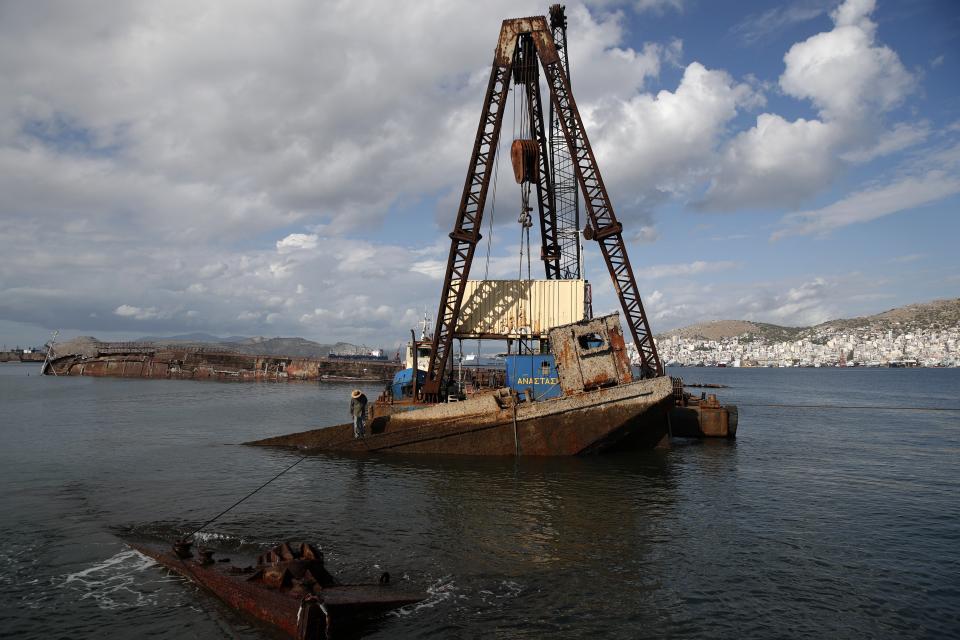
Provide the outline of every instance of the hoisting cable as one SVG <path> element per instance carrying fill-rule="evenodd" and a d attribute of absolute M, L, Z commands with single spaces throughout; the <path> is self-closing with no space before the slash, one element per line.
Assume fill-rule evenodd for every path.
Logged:
<path fill-rule="evenodd" d="M 296 466 L 309 456 L 303 456 L 255 489 L 209 520 L 185 537 L 183 540 L 188 541 L 206 527 L 261 490 Z"/>
<path fill-rule="evenodd" d="M 523 49 L 525 53 L 521 74 L 522 80 L 520 87 L 522 98 L 520 121 L 520 132 L 523 139 L 535 140 L 533 130 L 533 120 L 529 117 L 532 99 L 528 89 L 533 71 L 532 66 L 536 64 L 536 59 L 531 59 L 525 54 L 530 52 L 530 49 Z M 518 280 L 522 280 L 523 265 L 524 241 L 526 245 L 527 277 L 528 284 L 532 277 L 531 264 L 532 248 L 530 242 L 530 229 L 533 223 L 532 218 L 532 208 L 530 204 L 531 182 L 524 182 L 521 186 L 522 193 L 521 232 L 521 261 L 519 271 Z M 528 285 L 527 289 L 526 312 L 525 319 L 530 325 L 530 315 L 532 311 L 531 289 Z"/>
<path fill-rule="evenodd" d="M 494 170 L 491 209 L 488 222 L 488 230 L 484 271 L 484 280 L 488 280 L 491 252 L 491 247 L 494 230 L 494 222 L 498 179 L 499 167 L 501 156 L 500 149 L 502 145 L 502 137 L 500 137 L 494 150 Z M 480 358 L 481 348 L 481 339 L 477 338 L 477 357 Z"/>

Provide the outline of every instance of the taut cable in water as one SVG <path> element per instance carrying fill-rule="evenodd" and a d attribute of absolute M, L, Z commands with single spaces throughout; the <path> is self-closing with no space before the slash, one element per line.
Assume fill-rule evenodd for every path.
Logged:
<path fill-rule="evenodd" d="M 808 405 L 775 403 L 744 403 L 736 402 L 737 407 L 764 407 L 787 408 L 831 409 L 875 410 L 919 411 L 952 412 L 960 412 L 960 407 L 954 408 L 895 406 L 869 405 L 837 405 L 815 404 Z"/>
<path fill-rule="evenodd" d="M 307 456 L 303 456 L 270 479 L 221 512 L 211 519 L 206 522 L 183 539 L 185 542 L 190 540 L 198 533 L 206 527 L 252 496 L 290 470 L 301 462 L 307 458 Z"/>

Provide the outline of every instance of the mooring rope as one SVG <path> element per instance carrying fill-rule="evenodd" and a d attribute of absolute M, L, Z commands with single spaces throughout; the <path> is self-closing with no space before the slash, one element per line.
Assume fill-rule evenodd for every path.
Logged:
<path fill-rule="evenodd" d="M 739 403 L 735 403 L 737 407 L 763 407 L 786 408 L 830 409 L 873 410 L 919 411 L 948 412 L 960 412 L 960 407 L 954 408 L 928 407 L 898 406 L 866 405 L 832 405 L 818 404 L 808 405 L 773 403 Z"/>
<path fill-rule="evenodd" d="M 198 533 L 237 506 L 264 488 L 307 458 L 309 456 L 303 456 L 255 489 L 202 525 L 183 539 L 187 542 Z"/>

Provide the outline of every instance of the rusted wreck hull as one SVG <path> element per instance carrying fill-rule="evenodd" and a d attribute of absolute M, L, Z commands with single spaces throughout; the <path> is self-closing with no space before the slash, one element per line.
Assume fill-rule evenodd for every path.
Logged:
<path fill-rule="evenodd" d="M 151 558 L 161 565 L 203 587 L 234 609 L 275 627 L 294 638 L 328 638 L 332 631 L 352 628 L 389 611 L 424 600 L 426 594 L 400 591 L 388 583 L 374 584 L 334 585 L 316 589 L 316 595 L 282 585 L 267 587 L 250 575 L 254 567 L 242 568 L 226 559 L 204 563 L 194 558 L 181 558 L 163 545 L 127 541 L 128 546 Z M 313 624 L 308 631 L 304 626 L 305 605 L 309 602 L 316 603 L 320 624 Z"/>
<path fill-rule="evenodd" d="M 368 426 L 367 436 L 360 440 L 353 439 L 352 424 L 344 424 L 250 442 L 249 445 L 287 447 L 310 451 L 365 452 L 521 456 L 571 456 L 610 451 L 628 439 L 635 446 L 653 447 L 666 442 L 669 432 L 667 414 L 673 403 L 670 378 L 659 377 L 537 402 L 515 402 L 515 396 L 487 394 L 464 401 L 434 405 L 419 409 L 375 417 Z"/>
<path fill-rule="evenodd" d="M 327 358 L 308 358 L 273 356 L 257 356 L 234 353 L 217 353 L 192 350 L 160 349 L 140 352 L 126 352 L 111 350 L 94 355 L 72 354 L 58 357 L 51 361 L 45 371 L 48 375 L 164 379 L 216 380 L 227 381 L 320 381 L 343 382 L 383 382 L 391 380 L 398 363 L 386 361 L 356 361 Z"/>

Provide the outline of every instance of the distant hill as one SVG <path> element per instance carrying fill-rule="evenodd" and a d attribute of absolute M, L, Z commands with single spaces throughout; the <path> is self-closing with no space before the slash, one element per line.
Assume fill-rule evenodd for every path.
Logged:
<path fill-rule="evenodd" d="M 146 336 L 136 339 L 135 342 L 147 342 L 168 344 L 181 343 L 227 343 L 238 342 L 249 339 L 242 336 L 233 336 L 225 338 L 221 338 L 211 334 L 200 332 L 170 336 Z"/>
<path fill-rule="evenodd" d="M 817 325 L 812 329 L 823 328 L 845 328 L 882 327 L 900 331 L 923 328 L 946 328 L 960 325 L 960 298 L 952 299 L 935 300 L 930 302 L 913 304 L 895 308 L 870 316 L 833 320 Z"/>
<path fill-rule="evenodd" d="M 735 320 L 722 320 L 692 325 L 667 332 L 657 338 L 664 337 L 679 336 L 684 338 L 714 340 L 738 336 L 748 336 L 777 342 L 790 340 L 803 331 L 803 327 L 790 327 L 749 321 Z"/>
<path fill-rule="evenodd" d="M 782 342 L 801 339 L 818 334 L 846 329 L 873 329 L 901 333 L 919 329 L 933 329 L 960 326 L 960 297 L 903 306 L 869 316 L 833 320 L 810 327 L 794 327 L 740 320 L 724 320 L 695 324 L 658 335 L 658 340 L 675 336 L 692 339 L 716 340 L 740 336 L 752 340 L 762 340 L 768 342 Z"/>
<path fill-rule="evenodd" d="M 342 341 L 334 344 L 324 344 L 297 337 L 286 338 L 280 337 L 269 338 L 259 337 L 253 338 L 246 338 L 230 344 L 230 348 L 252 355 L 270 355 L 300 357 L 317 357 L 326 356 L 330 353 L 355 353 L 359 347 Z"/>

